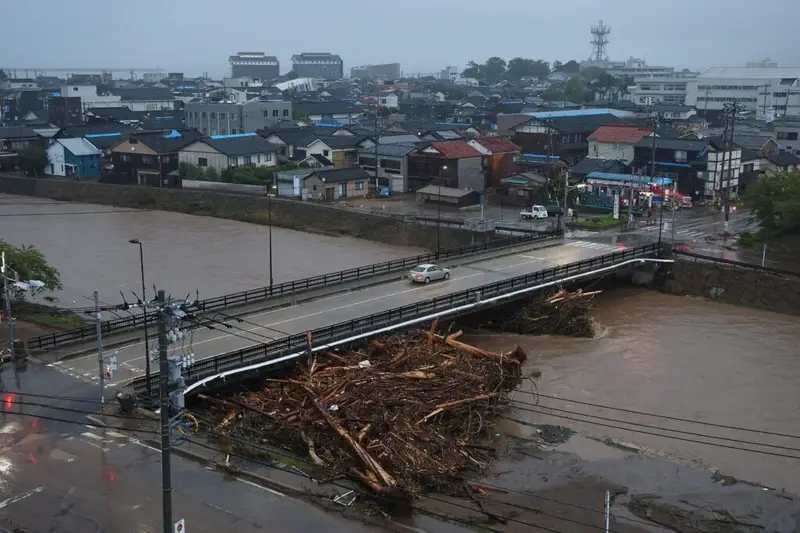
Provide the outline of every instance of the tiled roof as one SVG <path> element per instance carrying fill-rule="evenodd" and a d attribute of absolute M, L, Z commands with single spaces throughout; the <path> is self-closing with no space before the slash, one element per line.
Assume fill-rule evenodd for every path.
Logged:
<path fill-rule="evenodd" d="M 448 159 L 455 159 L 475 157 L 480 157 L 481 153 L 469 145 L 463 140 L 451 140 L 453 141 L 435 142 L 430 144 L 445 157 Z"/>
<path fill-rule="evenodd" d="M 332 149 L 351 149 L 356 148 L 358 144 L 365 140 L 365 137 L 360 136 L 342 135 L 336 136 L 317 136 L 316 139 L 324 143 Z"/>
<path fill-rule="evenodd" d="M 614 160 L 594 158 L 586 157 L 579 162 L 570 169 L 574 175 L 587 175 L 592 172 L 600 172 L 623 173 L 625 166 L 620 161 Z"/>
<path fill-rule="evenodd" d="M 0 139 L 15 139 L 38 138 L 37 134 L 33 129 L 22 126 L 12 126 L 8 127 L 0 127 Z"/>
<path fill-rule="evenodd" d="M 588 138 L 588 140 L 606 143 L 629 144 L 634 144 L 652 132 L 651 130 L 634 126 L 620 125 L 603 125 L 593 132 Z"/>
<path fill-rule="evenodd" d="M 63 138 L 55 140 L 75 156 L 96 155 L 100 155 L 100 150 L 87 140 L 80 138 Z"/>
<path fill-rule="evenodd" d="M 789 152 L 778 152 L 773 154 L 766 156 L 767 160 L 779 167 L 784 167 L 798 165 L 800 164 L 800 158 Z"/>
<path fill-rule="evenodd" d="M 114 88 L 109 91 L 116 96 L 120 96 L 122 101 L 161 101 L 174 100 L 174 96 L 170 90 L 165 88 L 147 87 L 137 87 L 133 88 Z"/>
<path fill-rule="evenodd" d="M 233 137 L 216 139 L 212 138 L 199 139 L 195 142 L 202 142 L 210 146 L 223 154 L 230 156 L 234 156 L 258 154 L 263 154 L 277 152 L 278 147 L 257 135 L 248 135 L 250 136 Z"/>
<path fill-rule="evenodd" d="M 379 156 L 402 157 L 412 152 L 417 151 L 417 147 L 412 144 L 379 144 L 377 148 Z M 375 152 L 375 147 L 372 147 L 359 150 L 359 154 L 367 156 L 374 156 Z"/>
<path fill-rule="evenodd" d="M 683 151 L 701 152 L 712 142 L 708 139 L 699 140 L 695 139 L 668 139 L 657 137 L 655 140 L 656 149 L 684 150 Z M 635 143 L 635 147 L 644 148 L 651 148 L 652 144 L 652 138 L 645 138 Z"/>
<path fill-rule="evenodd" d="M 521 148 L 519 146 L 507 139 L 502 137 L 475 137 L 474 140 L 479 144 L 493 153 L 503 153 L 520 152 Z"/>
<path fill-rule="evenodd" d="M 86 112 L 91 114 L 96 117 L 110 118 L 119 121 L 124 120 L 128 120 L 132 121 L 141 119 L 139 115 L 126 106 L 118 106 L 120 107 L 97 108 L 89 108 Z"/>
<path fill-rule="evenodd" d="M 371 176 L 360 167 L 350 167 L 352 168 L 319 169 L 302 179 L 307 179 L 312 176 L 315 175 L 321 179 L 324 183 L 332 183 L 353 181 L 368 180 Z"/>
<path fill-rule="evenodd" d="M 129 137 L 147 146 L 159 154 L 164 154 L 175 153 L 181 148 L 202 137 L 203 134 L 193 129 L 178 131 L 176 136 L 168 132 L 134 134 Z"/>

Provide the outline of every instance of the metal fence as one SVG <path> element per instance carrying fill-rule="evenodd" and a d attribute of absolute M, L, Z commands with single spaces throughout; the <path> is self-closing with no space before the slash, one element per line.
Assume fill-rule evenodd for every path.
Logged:
<path fill-rule="evenodd" d="M 693 253 L 693 252 L 675 250 L 673 253 L 680 256 L 690 257 L 695 259 L 695 261 L 705 261 L 728 266 L 736 268 L 759 271 L 779 275 L 795 277 L 800 277 L 800 272 L 784 269 L 779 269 L 763 266 L 759 264 L 730 260 L 722 258 Z"/>
<path fill-rule="evenodd" d="M 561 279 L 632 259 L 658 255 L 661 248 L 657 243 L 653 243 L 548 269 L 426 300 L 313 330 L 311 334 L 312 342 L 317 345 L 333 342 L 359 334 L 398 324 L 436 312 L 457 307 L 483 299 L 510 293 L 533 285 Z M 284 337 L 268 343 L 255 345 L 198 361 L 183 369 L 183 374 L 188 384 L 226 371 L 305 350 L 307 346 L 307 332 Z M 133 380 L 132 385 L 136 393 L 147 389 L 147 378 L 143 376 Z M 152 390 L 158 391 L 158 374 L 151 374 Z"/>
<path fill-rule="evenodd" d="M 557 239 L 561 237 L 561 233 L 553 231 L 535 231 L 531 230 L 520 236 L 481 242 L 469 245 L 413 256 L 278 284 L 202 300 L 196 303 L 195 311 L 211 311 L 260 302 L 275 297 L 280 297 L 316 289 L 330 285 L 402 271 L 422 263 L 437 261 L 445 261 L 463 256 L 496 250 L 516 245 Z M 88 325 L 78 328 L 56 332 L 30 338 L 27 345 L 30 350 L 40 350 L 64 344 L 96 338 L 96 325 Z M 103 335 L 134 329 L 142 326 L 144 322 L 142 313 L 102 322 Z M 147 318 L 148 323 L 155 323 L 157 316 L 152 312 Z"/>

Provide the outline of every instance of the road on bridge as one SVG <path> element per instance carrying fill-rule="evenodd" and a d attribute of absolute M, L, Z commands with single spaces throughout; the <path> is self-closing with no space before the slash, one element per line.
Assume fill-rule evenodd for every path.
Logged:
<path fill-rule="evenodd" d="M 242 317 L 243 322 L 227 318 L 228 315 L 215 314 L 214 329 L 198 328 L 183 346 L 174 344 L 171 351 L 177 354 L 193 353 L 196 361 L 246 347 L 271 341 L 286 336 L 433 298 L 494 282 L 618 251 L 619 246 L 578 240 L 552 247 L 517 251 L 513 254 L 457 267 L 452 272 L 450 280 L 427 285 L 413 284 L 405 279 L 347 293 L 342 293 L 288 307 L 273 309 Z M 144 343 L 140 342 L 115 350 L 108 350 L 105 356 L 116 355 L 118 371 L 109 385 L 114 386 L 145 374 Z M 53 363 L 55 367 L 72 376 L 91 381 L 98 380 L 98 366 L 96 352 L 76 358 Z"/>

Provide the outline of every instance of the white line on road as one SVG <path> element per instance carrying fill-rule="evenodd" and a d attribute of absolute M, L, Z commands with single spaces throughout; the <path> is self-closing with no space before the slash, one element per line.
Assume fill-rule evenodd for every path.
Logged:
<path fill-rule="evenodd" d="M 285 494 L 255 483 L 241 478 L 235 478 L 239 481 L 246 484 L 263 490 L 278 496 L 281 497 L 285 496 Z"/>
<path fill-rule="evenodd" d="M 102 441 L 103 439 L 102 437 L 90 432 L 86 432 L 82 433 L 82 436 L 93 439 Z"/>
<path fill-rule="evenodd" d="M 36 488 L 18 495 L 12 497 L 0 502 L 0 509 L 1 509 L 25 499 L 31 496 L 44 490 L 45 486 L 41 486 Z"/>

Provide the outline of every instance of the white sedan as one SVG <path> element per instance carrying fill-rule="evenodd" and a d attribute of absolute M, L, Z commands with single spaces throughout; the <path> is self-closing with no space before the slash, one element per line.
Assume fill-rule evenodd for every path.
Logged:
<path fill-rule="evenodd" d="M 408 278 L 413 282 L 429 284 L 431 281 L 444 280 L 450 279 L 450 270 L 451 269 L 432 264 L 422 264 L 413 268 L 408 274 Z"/>

